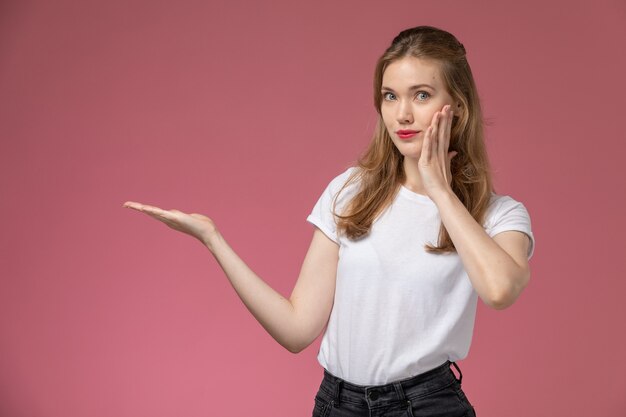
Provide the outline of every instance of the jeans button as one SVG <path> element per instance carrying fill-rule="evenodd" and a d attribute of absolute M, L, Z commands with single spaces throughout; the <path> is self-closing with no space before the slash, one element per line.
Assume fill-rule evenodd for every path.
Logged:
<path fill-rule="evenodd" d="M 379 397 L 379 392 L 377 391 L 370 391 L 369 394 L 369 398 L 374 401 L 378 399 Z"/>

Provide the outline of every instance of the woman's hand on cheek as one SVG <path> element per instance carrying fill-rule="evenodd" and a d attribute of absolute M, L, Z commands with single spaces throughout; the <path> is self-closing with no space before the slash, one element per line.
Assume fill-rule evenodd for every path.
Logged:
<path fill-rule="evenodd" d="M 448 151 L 450 140 L 450 135 L 453 113 L 449 105 L 445 105 L 441 112 L 436 112 L 433 117 L 431 124 L 425 134 L 420 157 L 418 163 L 418 167 L 426 193 L 432 198 L 442 192 L 451 191 L 451 187 L 452 177 L 450 167 L 450 161 L 458 153 L 455 151 Z"/>

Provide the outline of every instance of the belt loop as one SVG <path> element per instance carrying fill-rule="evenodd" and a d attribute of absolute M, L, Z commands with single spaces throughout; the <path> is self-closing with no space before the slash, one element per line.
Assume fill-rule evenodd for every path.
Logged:
<path fill-rule="evenodd" d="M 406 399 L 404 391 L 402 386 L 400 382 L 396 382 L 392 384 L 397 394 L 400 401 L 404 401 Z"/>
<path fill-rule="evenodd" d="M 339 400 L 340 395 L 341 387 L 343 380 L 339 378 L 337 378 L 335 386 L 335 390 L 333 404 L 336 407 L 338 407 L 340 403 L 340 398 Z"/>
<path fill-rule="evenodd" d="M 460 384 L 461 384 L 462 378 L 462 373 L 459 367 L 455 362 L 451 362 L 451 364 L 455 367 L 459 374 L 459 378 L 457 380 L 459 383 Z M 456 379 L 456 375 L 455 378 Z"/>

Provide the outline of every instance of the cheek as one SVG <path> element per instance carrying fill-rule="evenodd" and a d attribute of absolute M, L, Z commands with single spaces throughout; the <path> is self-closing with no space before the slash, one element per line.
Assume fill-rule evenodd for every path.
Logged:
<path fill-rule="evenodd" d="M 438 101 L 437 103 L 433 102 L 431 103 L 426 107 L 424 109 L 423 115 L 426 120 L 430 123 L 431 123 L 434 116 L 436 112 L 441 112 L 445 106 L 445 105 L 450 104 L 450 103 Z"/>
<path fill-rule="evenodd" d="M 440 110 L 439 108 L 431 107 L 433 108 L 428 108 L 423 114 L 426 122 L 430 125 L 436 112 Z"/>

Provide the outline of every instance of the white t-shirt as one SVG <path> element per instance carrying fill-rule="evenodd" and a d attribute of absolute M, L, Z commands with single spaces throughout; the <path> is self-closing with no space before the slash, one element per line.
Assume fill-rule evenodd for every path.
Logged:
<path fill-rule="evenodd" d="M 458 254 L 437 255 L 426 252 L 424 246 L 427 242 L 436 245 L 441 221 L 437 207 L 429 197 L 415 193 L 402 185 L 393 202 L 373 224 L 369 234 L 356 242 L 337 234 L 335 219 L 332 214 L 332 201 L 355 167 L 351 167 L 331 181 L 317 202 L 307 220 L 316 226 L 339 245 L 339 258 L 333 309 L 318 353 L 318 362 L 332 374 L 352 383 L 362 385 L 379 385 L 414 376 L 432 369 L 448 360 L 456 361 L 467 357 L 472 337 L 478 295 L 473 288 Z M 529 215 L 523 204 L 507 196 L 494 194 L 483 226 L 490 237 L 509 229 L 526 233 L 531 239 L 528 259 L 533 255 L 534 244 Z M 339 214 L 357 190 L 359 184 L 351 183 L 339 196 L 336 209 Z"/>

